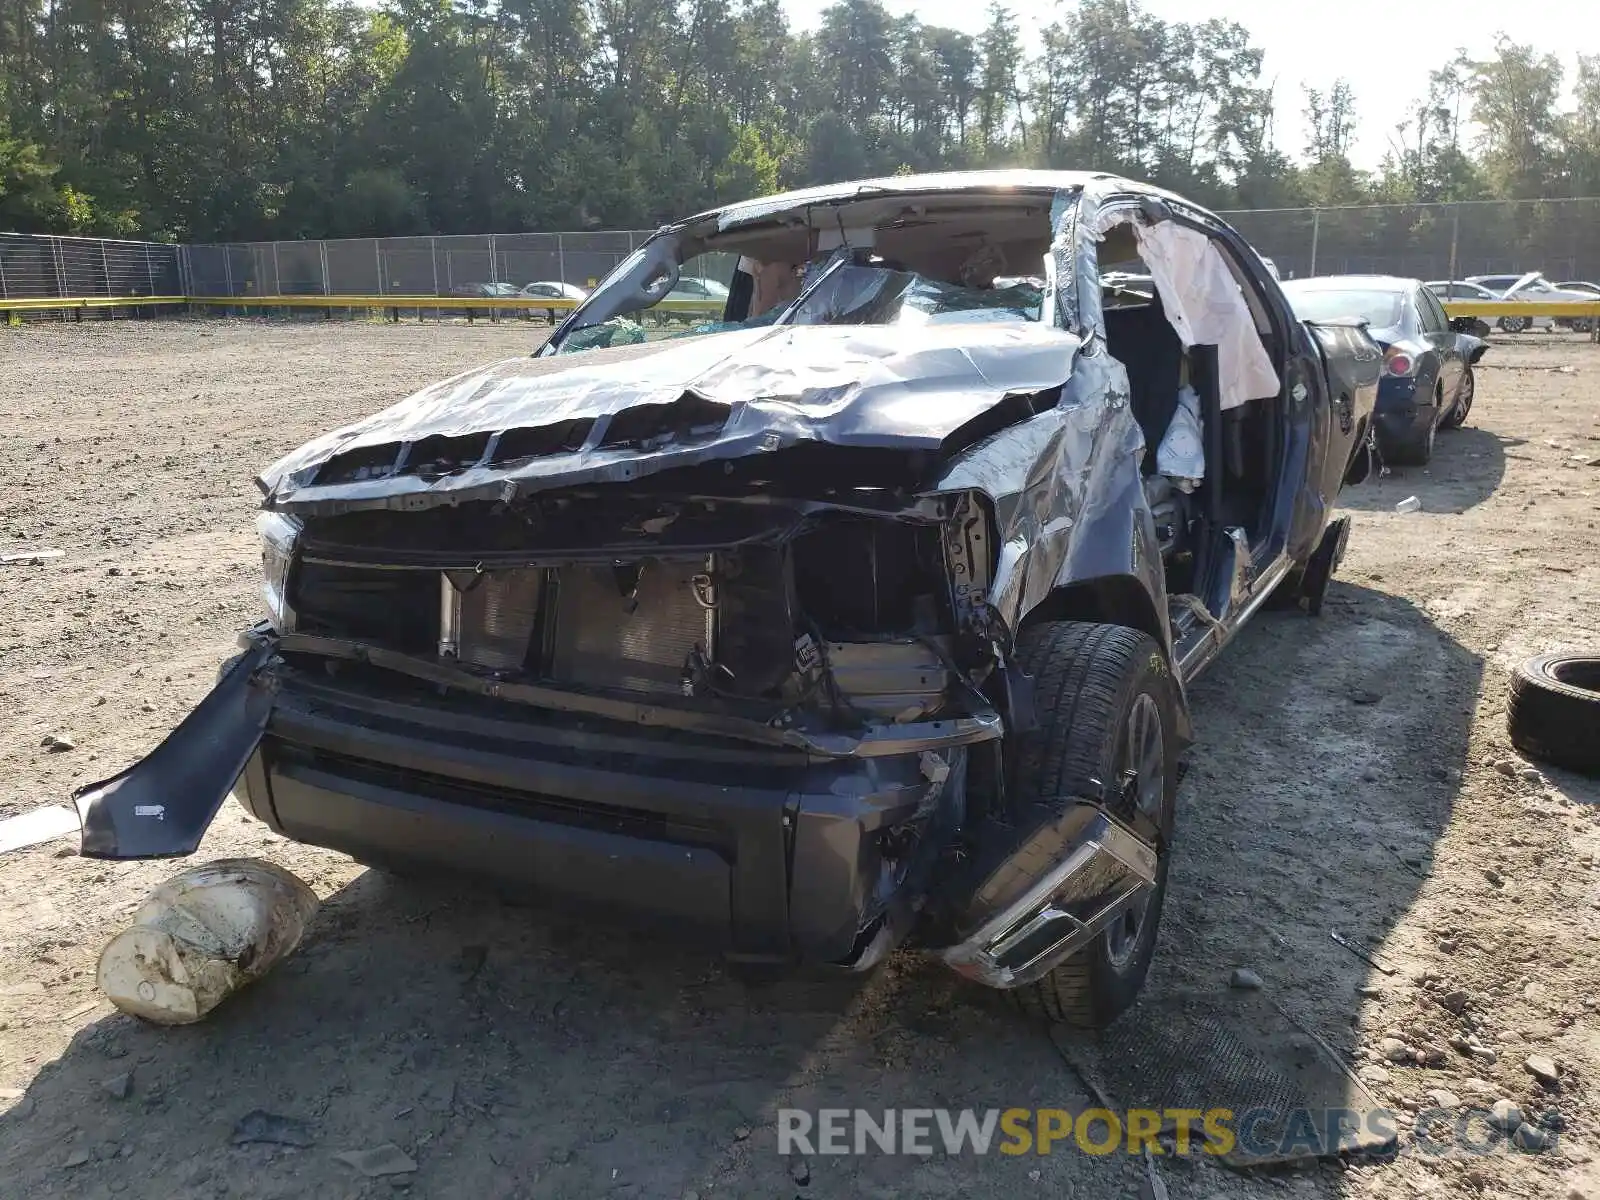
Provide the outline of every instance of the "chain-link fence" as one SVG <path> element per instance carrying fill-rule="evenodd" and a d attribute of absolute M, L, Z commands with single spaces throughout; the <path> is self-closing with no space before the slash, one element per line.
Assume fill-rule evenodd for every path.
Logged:
<path fill-rule="evenodd" d="M 0 300 L 26 300 L 71 297 L 171 296 L 183 294 L 179 266 L 179 247 L 172 244 L 0 233 Z"/>
<path fill-rule="evenodd" d="M 648 231 L 595 231 L 186 245 L 0 234 L 0 299 L 156 295 L 241 296 L 310 295 L 377 296 L 502 296 L 539 281 L 591 287 L 645 239 Z M 1288 278 L 1316 274 L 1380 272 L 1430 280 L 1539 270 L 1552 280 L 1600 279 L 1600 198 L 1540 201 L 1482 202 L 1238 211 L 1222 213 Z M 725 283 L 734 260 L 694 265 Z"/>
<path fill-rule="evenodd" d="M 1236 211 L 1221 213 L 1289 278 L 1314 274 L 1385 273 L 1431 280 L 1539 270 L 1554 281 L 1600 278 L 1600 198 L 1541 201 L 1477 202 Z M 520 288 L 531 282 L 559 282 L 589 288 L 649 235 L 647 231 L 475 235 L 186 246 L 189 291 L 199 295 L 341 294 L 346 295 L 494 295 L 495 289 Z"/>
<path fill-rule="evenodd" d="M 210 296 L 331 295 L 388 296 L 482 296 L 539 282 L 566 283 L 589 289 L 650 235 L 647 231 L 605 231 L 601 232 L 421 236 L 392 238 L 193 245 L 183 247 L 189 294 Z"/>
<path fill-rule="evenodd" d="M 1553 281 L 1600 279 L 1600 198 L 1531 201 L 1380 205 L 1349 207 L 1237 211 L 1220 213 L 1262 253 L 1272 258 L 1284 278 L 1319 274 L 1380 273 L 1431 280 L 1460 279 L 1468 276 L 1539 271 Z"/>

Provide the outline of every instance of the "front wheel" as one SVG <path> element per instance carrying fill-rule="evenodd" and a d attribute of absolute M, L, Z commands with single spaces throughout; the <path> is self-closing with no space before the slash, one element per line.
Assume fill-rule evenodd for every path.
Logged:
<path fill-rule="evenodd" d="M 1475 375 L 1472 369 L 1468 367 L 1460 384 L 1455 402 L 1450 410 L 1440 422 L 1440 429 L 1451 430 L 1462 427 L 1470 412 L 1475 394 Z"/>
<path fill-rule="evenodd" d="M 1012 736 L 1006 747 L 1007 811 L 982 830 L 979 856 L 991 864 L 977 893 L 985 909 L 969 915 L 976 924 L 1007 905 L 1055 861 L 1030 861 L 1043 841 L 1038 836 L 1081 797 L 1103 797 L 1107 810 L 1155 845 L 1159 856 L 1154 887 L 1077 952 L 1038 981 L 1007 993 L 1025 1012 L 1082 1027 L 1106 1026 L 1134 1002 L 1147 974 L 1155 946 L 1169 870 L 1177 782 L 1176 739 L 1178 689 L 1161 646 L 1147 634 L 1121 626 L 1072 622 L 1046 622 L 1024 629 L 1017 641 L 1018 662 L 1034 677 L 1038 728 Z"/>
<path fill-rule="evenodd" d="M 1529 318 L 1516 316 L 1504 316 L 1499 319 L 1498 324 L 1500 329 L 1504 332 L 1513 334 L 1523 332 L 1528 329 L 1531 322 Z"/>

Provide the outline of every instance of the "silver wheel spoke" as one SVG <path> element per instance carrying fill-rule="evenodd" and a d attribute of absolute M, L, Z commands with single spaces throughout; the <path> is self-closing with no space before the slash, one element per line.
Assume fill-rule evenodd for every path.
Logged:
<path fill-rule="evenodd" d="M 1164 735 L 1159 708 L 1151 695 L 1140 692 L 1130 708 L 1122 736 L 1116 777 L 1125 779 L 1132 774 L 1134 803 L 1138 814 L 1159 823 L 1165 792 Z M 1107 957 L 1118 970 L 1128 966 L 1137 950 L 1148 906 L 1148 893 L 1132 905 L 1106 929 L 1103 935 Z"/>

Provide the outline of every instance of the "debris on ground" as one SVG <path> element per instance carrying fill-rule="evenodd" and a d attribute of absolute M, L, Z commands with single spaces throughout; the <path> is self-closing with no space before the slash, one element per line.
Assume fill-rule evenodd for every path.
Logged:
<path fill-rule="evenodd" d="M 116 1100 L 125 1100 L 131 1095 L 133 1088 L 133 1072 L 123 1072 L 104 1081 L 102 1086 L 107 1095 Z"/>
<path fill-rule="evenodd" d="M 1148 1142 L 1143 1144 L 1144 1175 L 1140 1185 L 1140 1200 L 1169 1200 L 1169 1192 L 1158 1171 L 1156 1163 Z"/>
<path fill-rule="evenodd" d="M 1260 989 L 1263 985 L 1262 977 L 1254 971 L 1247 968 L 1236 968 L 1230 975 L 1230 987 L 1237 989 L 1250 990 Z"/>
<path fill-rule="evenodd" d="M 231 1137 L 232 1143 L 236 1145 L 255 1143 L 274 1144 L 295 1147 L 308 1147 L 314 1144 L 315 1140 L 308 1122 L 258 1109 L 245 1114 L 235 1125 Z"/>
<path fill-rule="evenodd" d="M 1512 1140 L 1518 1148 L 1531 1153 L 1541 1152 L 1549 1146 L 1551 1136 L 1548 1131 L 1524 1122 L 1515 1130 Z"/>
<path fill-rule="evenodd" d="M 61 550 L 40 548 L 36 550 L 0 553 L 0 565 L 41 565 L 44 561 L 62 557 L 65 552 Z"/>
<path fill-rule="evenodd" d="M 334 1159 L 353 1168 L 368 1178 L 377 1178 L 414 1173 L 418 1168 L 417 1163 L 394 1143 L 386 1143 L 370 1149 L 343 1152 L 332 1155 Z"/>
<path fill-rule="evenodd" d="M 1406 1063 L 1414 1061 L 1415 1051 L 1401 1039 L 1393 1037 L 1385 1037 L 1378 1043 L 1378 1051 L 1381 1056 L 1388 1061 L 1396 1063 Z"/>
<path fill-rule="evenodd" d="M 1555 1086 L 1559 1081 L 1559 1071 L 1554 1061 L 1550 1057 L 1536 1054 L 1528 1056 L 1525 1060 L 1525 1067 L 1541 1083 L 1547 1086 Z"/>
<path fill-rule="evenodd" d="M 76 741 L 70 734 L 60 733 L 58 734 L 47 734 L 40 742 L 41 747 L 55 753 L 70 751 L 76 748 Z"/>
<path fill-rule="evenodd" d="M 1397 969 L 1381 961 L 1371 952 L 1343 935 L 1336 929 L 1330 931 L 1330 936 L 1333 941 L 1341 946 L 1386 975 L 1392 976 L 1397 973 Z"/>
<path fill-rule="evenodd" d="M 1396 503 L 1395 508 L 1396 513 L 1406 514 L 1417 512 L 1423 507 L 1418 496 L 1412 495 Z"/>
<path fill-rule="evenodd" d="M 72 809 L 52 804 L 21 815 L 0 820 L 0 854 L 37 845 L 61 837 L 80 832 L 81 827 L 78 815 Z"/>
<path fill-rule="evenodd" d="M 182 1024 L 198 1021 L 230 995 L 264 975 L 297 947 L 318 899 L 308 886 L 285 869 L 258 859 L 226 859 L 189 868 L 160 885 L 134 915 L 132 926 L 111 939 L 100 954 L 96 978 L 103 993 L 122 1011 L 158 1024 Z"/>
<path fill-rule="evenodd" d="M 1515 1102 L 1505 1097 L 1495 1101 L 1490 1108 L 1489 1125 L 1504 1132 L 1512 1132 L 1524 1123 L 1523 1111 Z"/>

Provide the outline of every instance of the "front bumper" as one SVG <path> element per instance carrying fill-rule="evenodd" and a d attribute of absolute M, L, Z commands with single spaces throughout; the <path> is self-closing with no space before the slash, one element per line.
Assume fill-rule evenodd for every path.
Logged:
<path fill-rule="evenodd" d="M 893 726 L 893 736 L 827 742 L 854 753 L 828 754 L 508 703 L 492 693 L 448 695 L 427 679 L 287 650 L 294 642 L 259 628 L 242 637 L 246 650 L 222 668 L 217 686 L 151 755 L 120 775 L 76 792 L 86 858 L 131 859 L 192 854 L 230 789 L 250 813 L 293 840 L 346 852 L 365 862 L 452 870 L 543 894 L 585 910 L 609 910 L 714 942 L 734 959 L 766 963 L 817 963 L 864 970 L 905 939 L 939 881 L 935 871 L 964 819 L 966 754 L 974 730 L 951 721 Z M 953 970 L 994 987 L 1015 987 L 1040 977 L 1155 885 L 1158 851 L 1084 797 L 1016 851 L 1038 874 L 1026 891 L 987 921 L 936 951 Z"/>
<path fill-rule="evenodd" d="M 753 961 L 867 964 L 904 937 L 961 793 L 962 748 L 932 739 L 929 748 L 897 743 L 897 753 L 836 757 L 533 709 L 480 696 L 441 696 L 434 686 L 355 663 L 338 664 L 280 654 L 278 641 L 258 630 L 199 707 L 142 764 L 77 794 L 87 857 L 140 858 L 192 853 L 231 787 L 252 814 L 293 840 L 342 851 L 364 861 L 457 870 L 596 909 L 613 909 L 708 936 L 735 957 Z"/>

